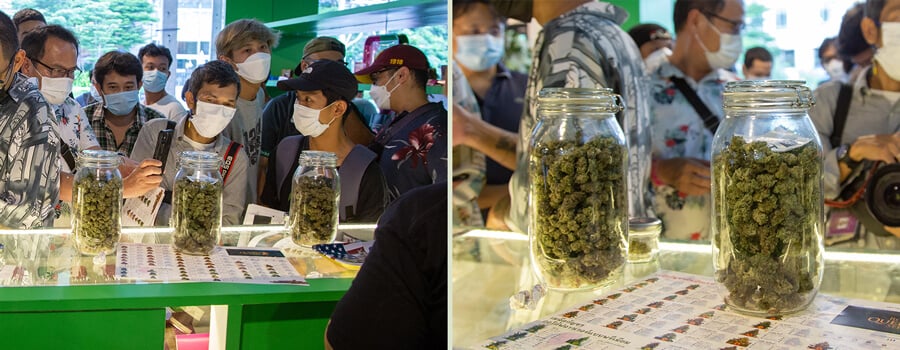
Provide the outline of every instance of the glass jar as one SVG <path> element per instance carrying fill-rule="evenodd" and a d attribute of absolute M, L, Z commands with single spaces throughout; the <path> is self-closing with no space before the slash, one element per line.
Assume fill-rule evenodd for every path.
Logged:
<path fill-rule="evenodd" d="M 337 232 L 340 196 L 340 184 L 338 172 L 336 168 L 337 157 L 333 152 L 313 151 L 303 151 L 299 157 L 299 165 L 292 178 L 292 191 L 289 218 L 289 226 L 294 243 L 303 246 L 334 242 Z"/>
<path fill-rule="evenodd" d="M 659 238 L 662 228 L 661 219 L 650 217 L 639 217 L 629 219 L 629 249 L 628 262 L 633 263 L 644 263 L 649 262 L 656 258 L 659 250 Z"/>
<path fill-rule="evenodd" d="M 623 133 L 614 115 L 623 108 L 620 97 L 608 89 L 547 88 L 539 92 L 538 120 L 532 132 L 527 152 L 529 156 L 529 198 L 532 211 L 529 222 L 529 234 L 532 265 L 541 281 L 551 289 L 564 290 L 588 289 L 609 285 L 621 276 L 627 253 L 627 148 Z"/>
<path fill-rule="evenodd" d="M 123 195 L 122 177 L 117 167 L 120 163 L 120 156 L 115 152 L 100 150 L 84 150 L 79 153 L 78 162 L 78 170 L 74 177 L 72 193 L 72 225 L 75 245 L 82 254 L 89 255 L 110 255 L 115 253 L 117 243 L 121 233 L 121 207 Z"/>
<path fill-rule="evenodd" d="M 174 179 L 172 206 L 172 223 L 174 227 L 174 248 L 187 254 L 204 255 L 211 253 L 219 241 L 222 218 L 222 209 L 223 181 L 219 170 L 221 162 L 219 157 L 216 153 L 197 151 L 185 151 L 180 154 L 178 161 L 178 170 Z"/>
<path fill-rule="evenodd" d="M 789 314 L 805 309 L 815 297 L 822 280 L 823 264 L 824 203 L 823 190 L 823 148 L 807 112 L 814 102 L 811 92 L 802 81 L 744 81 L 727 83 L 724 95 L 725 118 L 714 136 L 712 148 L 712 199 L 714 210 L 711 226 L 715 275 L 727 305 L 738 312 L 755 315 Z"/>

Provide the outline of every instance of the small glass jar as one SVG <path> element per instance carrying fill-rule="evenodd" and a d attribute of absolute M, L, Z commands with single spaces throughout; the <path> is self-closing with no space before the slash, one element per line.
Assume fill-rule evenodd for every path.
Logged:
<path fill-rule="evenodd" d="M 629 221 L 629 249 L 628 262 L 633 263 L 644 263 L 649 262 L 656 258 L 659 250 L 659 238 L 662 228 L 661 220 L 650 217 L 642 217 L 638 218 L 631 218 Z"/>
<path fill-rule="evenodd" d="M 121 234 L 121 208 L 123 193 L 122 177 L 117 167 L 120 163 L 120 156 L 115 152 L 100 150 L 84 150 L 79 153 L 78 162 L 78 171 L 75 175 L 73 182 L 72 197 L 72 223 L 75 245 L 83 255 L 109 255 L 114 254 Z"/>
<path fill-rule="evenodd" d="M 717 280 L 727 305 L 738 312 L 760 316 L 776 314 L 783 315 L 803 310 L 812 302 L 821 284 L 823 268 L 824 199 L 823 194 L 823 148 L 807 112 L 814 103 L 811 91 L 800 81 L 744 81 L 727 83 L 724 95 L 725 118 L 714 136 L 712 147 L 712 199 L 714 210 L 711 225 L 714 265 Z"/>
<path fill-rule="evenodd" d="M 528 146 L 530 202 L 531 209 L 529 230 L 532 264 L 541 282 L 551 289 L 562 290 L 590 289 L 609 285 L 621 276 L 626 259 L 628 214 L 627 177 L 628 154 L 624 135 L 614 115 L 623 108 L 620 97 L 608 89 L 547 88 L 539 92 L 537 120 Z"/>
<path fill-rule="evenodd" d="M 222 209 L 223 181 L 219 170 L 221 162 L 218 155 L 210 152 L 192 151 L 185 151 L 180 154 L 178 161 L 178 170 L 174 179 L 172 206 L 172 223 L 174 227 L 174 247 L 178 250 L 187 254 L 204 255 L 211 253 L 219 241 L 222 218 Z"/>
<path fill-rule="evenodd" d="M 334 242 L 337 232 L 340 197 L 340 182 L 338 172 L 336 168 L 337 157 L 334 153 L 321 151 L 303 151 L 299 157 L 299 165 L 292 178 L 292 190 L 291 203 L 288 223 L 294 243 L 303 246 Z"/>

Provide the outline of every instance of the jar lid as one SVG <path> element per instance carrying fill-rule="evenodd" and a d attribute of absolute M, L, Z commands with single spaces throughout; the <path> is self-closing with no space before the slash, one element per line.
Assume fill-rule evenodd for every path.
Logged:
<path fill-rule="evenodd" d="M 606 88 L 544 88 L 539 93 L 538 101 L 540 110 L 559 111 L 565 111 L 569 110 L 578 111 L 588 111 L 612 113 L 618 113 L 624 109 L 624 103 L 620 95 L 614 93 L 612 89 Z"/>
<path fill-rule="evenodd" d="M 723 106 L 728 109 L 809 109 L 816 103 L 811 90 L 805 85 L 805 81 L 789 80 L 744 80 L 746 81 L 728 82 L 725 87 Z"/>
<path fill-rule="evenodd" d="M 334 167 L 336 166 L 337 158 L 336 154 L 332 152 L 322 151 L 314 151 L 309 150 L 301 152 L 299 156 L 299 161 L 301 166 L 305 164 L 312 166 L 325 166 Z"/>
<path fill-rule="evenodd" d="M 101 164 L 105 166 L 118 166 L 120 159 L 120 155 L 116 152 L 105 150 L 83 150 L 78 153 L 77 162 L 82 165 L 89 164 Z"/>
<path fill-rule="evenodd" d="M 184 151 L 179 154 L 178 162 L 179 166 L 203 166 L 218 167 L 220 164 L 220 159 L 217 153 L 202 151 Z"/>
<path fill-rule="evenodd" d="M 662 224 L 660 219 L 653 217 L 636 217 L 629 219 L 629 231 L 642 232 L 655 231 L 659 232 L 662 228 Z"/>

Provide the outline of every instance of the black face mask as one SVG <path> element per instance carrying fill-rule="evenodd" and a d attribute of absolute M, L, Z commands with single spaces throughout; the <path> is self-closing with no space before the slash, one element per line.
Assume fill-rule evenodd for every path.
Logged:
<path fill-rule="evenodd" d="M 533 0 L 489 0 L 490 4 L 503 16 L 516 19 L 526 23 L 530 22 L 532 17 L 533 4 Z"/>

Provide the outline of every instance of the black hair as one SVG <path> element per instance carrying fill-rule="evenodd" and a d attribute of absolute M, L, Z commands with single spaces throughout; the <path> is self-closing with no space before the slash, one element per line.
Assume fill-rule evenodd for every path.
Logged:
<path fill-rule="evenodd" d="M 26 8 L 20 10 L 14 14 L 13 21 L 18 28 L 22 23 L 35 20 L 46 24 L 47 23 L 42 13 L 32 8 Z"/>
<path fill-rule="evenodd" d="M 26 52 L 26 56 L 32 59 L 42 59 L 47 41 L 50 37 L 54 37 L 74 45 L 76 50 L 76 57 L 79 50 L 79 44 L 77 39 L 73 33 L 64 27 L 57 25 L 50 25 L 41 27 L 29 32 L 22 38 L 21 49 Z"/>
<path fill-rule="evenodd" d="M 818 49 L 818 57 L 821 62 L 822 62 L 824 53 L 826 52 L 829 46 L 834 46 L 836 49 L 836 38 L 832 37 L 833 38 L 827 38 L 823 40 Z"/>
<path fill-rule="evenodd" d="M 865 16 L 879 23 L 880 18 L 881 14 L 887 0 L 865 0 Z"/>
<path fill-rule="evenodd" d="M 844 14 L 837 38 L 836 45 L 839 55 L 848 60 L 852 57 L 872 47 L 866 41 L 862 33 L 860 26 L 861 21 L 865 14 L 865 4 L 859 3 L 852 7 Z"/>
<path fill-rule="evenodd" d="M 229 63 L 219 60 L 213 60 L 196 68 L 191 75 L 187 85 L 190 86 L 189 91 L 193 94 L 195 99 L 198 97 L 199 91 L 204 84 L 215 84 L 221 87 L 226 87 L 232 85 L 236 85 L 239 95 L 241 86 L 237 74 Z"/>
<path fill-rule="evenodd" d="M 119 51 L 110 51 L 101 56 L 96 63 L 94 67 L 94 78 L 98 85 L 102 87 L 106 77 L 111 72 L 115 72 L 120 75 L 125 76 L 134 75 L 137 82 L 141 82 L 143 75 L 143 69 L 139 60 L 131 53 Z"/>
<path fill-rule="evenodd" d="M 11 60 L 19 48 L 19 44 L 18 40 L 16 27 L 11 18 L 2 11 L 0 11 L 0 49 L 2 49 L 3 56 Z M 0 62 L 0 65 L 4 65 L 9 62 Z"/>
<path fill-rule="evenodd" d="M 674 6 L 673 15 L 673 19 L 676 33 L 680 33 L 687 19 L 689 12 L 695 8 L 705 14 L 710 13 L 715 14 L 721 11 L 725 5 L 725 0 L 677 0 Z"/>
<path fill-rule="evenodd" d="M 414 82 L 425 91 L 427 85 L 428 79 L 436 77 L 436 73 L 434 69 L 422 70 L 413 69 L 408 67 L 412 75 Z"/>
<path fill-rule="evenodd" d="M 744 61 L 744 67 L 748 68 L 752 67 L 754 61 L 758 60 L 764 62 L 772 62 L 773 58 L 770 52 L 766 49 L 762 47 L 754 47 L 747 50 L 745 54 Z"/>
<path fill-rule="evenodd" d="M 159 46 L 153 43 L 151 43 L 142 47 L 139 51 L 138 57 L 143 64 L 144 55 L 148 55 L 152 57 L 156 57 L 163 56 L 167 58 L 170 69 L 173 61 L 173 57 L 170 51 L 167 47 L 163 46 Z"/>
<path fill-rule="evenodd" d="M 505 21 L 505 19 L 488 0 L 453 0 L 453 15 L 452 13 L 454 19 L 460 17 L 464 15 L 470 11 L 478 4 L 482 4 L 487 6 L 489 10 L 491 16 L 497 21 Z"/>

